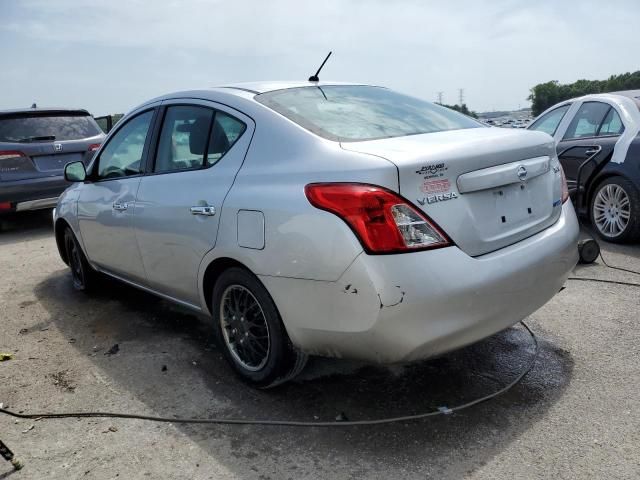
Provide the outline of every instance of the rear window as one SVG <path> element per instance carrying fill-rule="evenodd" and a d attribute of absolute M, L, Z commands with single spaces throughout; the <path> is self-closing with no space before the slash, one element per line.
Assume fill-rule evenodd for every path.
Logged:
<path fill-rule="evenodd" d="M 311 86 L 274 91 L 257 95 L 256 100 L 288 118 L 311 132 L 330 140 L 344 142 L 360 141 L 404 136 L 450 130 L 483 127 L 481 123 L 450 109 L 395 92 L 386 88 L 366 86 Z"/>
<path fill-rule="evenodd" d="M 102 133 L 91 116 L 87 114 L 71 114 L 65 112 L 60 114 L 17 114 L 0 117 L 0 142 L 19 142 L 76 140 L 94 136 Z"/>

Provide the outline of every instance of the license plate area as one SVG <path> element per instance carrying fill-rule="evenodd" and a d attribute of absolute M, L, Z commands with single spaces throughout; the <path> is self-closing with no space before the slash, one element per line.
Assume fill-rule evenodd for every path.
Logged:
<path fill-rule="evenodd" d="M 42 172 L 62 172 L 66 164 L 69 163 L 82 160 L 82 154 L 78 153 L 67 153 L 65 154 L 33 156 L 34 162 L 38 170 Z"/>
<path fill-rule="evenodd" d="M 541 213 L 533 211 L 536 207 L 535 202 L 530 188 L 525 182 L 518 184 L 512 184 L 499 187 L 492 190 L 492 194 L 495 199 L 495 223 L 508 228 L 519 225 L 525 224 L 536 218 L 536 214 Z"/>
<path fill-rule="evenodd" d="M 483 243 L 506 242 L 511 240 L 516 241 L 536 231 L 548 224 L 555 217 L 553 203 L 553 185 L 542 175 L 525 182 L 516 182 L 461 195 L 460 198 L 467 209 L 468 217 L 467 227 L 474 230 L 474 236 Z"/>

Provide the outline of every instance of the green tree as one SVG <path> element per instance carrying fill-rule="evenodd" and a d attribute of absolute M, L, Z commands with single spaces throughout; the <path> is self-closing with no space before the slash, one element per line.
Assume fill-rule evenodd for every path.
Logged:
<path fill-rule="evenodd" d="M 455 104 L 457 105 L 438 104 L 440 105 L 451 109 L 472 117 L 474 118 L 478 118 L 478 116 L 476 112 L 469 110 L 466 104 L 462 104 L 462 106 Z"/>
<path fill-rule="evenodd" d="M 534 86 L 530 91 L 531 92 L 527 99 L 532 102 L 532 112 L 535 117 L 551 106 L 559 102 L 584 95 L 595 93 L 603 93 L 615 91 L 635 89 L 640 89 L 640 70 L 632 73 L 627 72 L 619 75 L 612 75 L 606 80 L 590 80 L 582 79 L 570 84 L 561 84 L 557 81 L 551 81 Z"/>

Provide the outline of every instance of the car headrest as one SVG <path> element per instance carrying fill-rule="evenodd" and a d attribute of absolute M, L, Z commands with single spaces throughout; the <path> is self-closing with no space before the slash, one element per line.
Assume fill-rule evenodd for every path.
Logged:
<path fill-rule="evenodd" d="M 209 153 L 218 154 L 216 153 L 224 154 L 229 148 L 229 142 L 226 134 L 224 130 L 218 121 L 214 121 L 210 143 L 209 148 Z"/>
<path fill-rule="evenodd" d="M 190 127 L 189 144 L 191 154 L 202 155 L 203 156 L 207 139 L 210 118 L 206 117 L 199 117 Z"/>

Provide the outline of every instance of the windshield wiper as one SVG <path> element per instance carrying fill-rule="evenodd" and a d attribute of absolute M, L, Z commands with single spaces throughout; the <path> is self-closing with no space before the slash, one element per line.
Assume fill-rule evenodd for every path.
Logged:
<path fill-rule="evenodd" d="M 36 141 L 51 141 L 55 140 L 56 137 L 53 135 L 50 135 L 46 136 L 35 136 L 23 138 L 16 141 L 16 142 L 21 143 L 30 143 Z"/>

